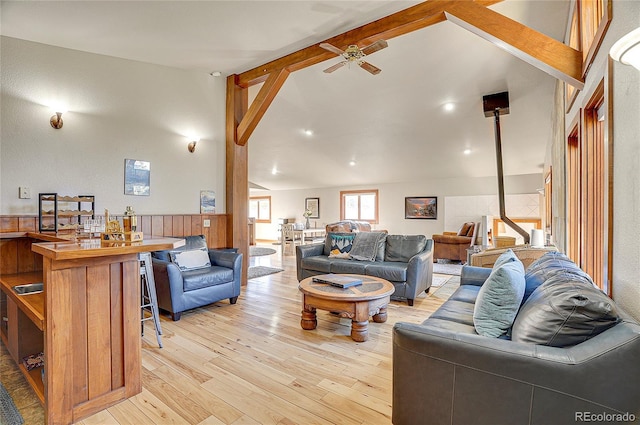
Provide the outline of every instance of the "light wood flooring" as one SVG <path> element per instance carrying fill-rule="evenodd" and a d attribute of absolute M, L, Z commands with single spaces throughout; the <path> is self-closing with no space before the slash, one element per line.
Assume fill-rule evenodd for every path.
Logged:
<path fill-rule="evenodd" d="M 180 321 L 174 323 L 166 316 L 162 317 L 164 349 L 157 348 L 152 321 L 146 321 L 143 342 L 143 389 L 142 393 L 79 422 L 84 425 L 105 424 L 339 424 L 390 424 L 392 407 L 392 326 L 399 321 L 420 323 L 441 305 L 460 282 L 455 276 L 445 285 L 419 297 L 412 308 L 395 300 L 388 306 L 388 322 L 369 324 L 369 341 L 357 343 L 350 339 L 350 321 L 319 310 L 317 330 L 307 331 L 300 328 L 301 299 L 295 274 L 295 255 L 281 256 L 279 251 L 274 255 L 250 258 L 250 264 L 285 268 L 283 272 L 251 280 L 243 290 L 236 306 L 224 301 L 184 313 Z M 43 424 L 43 409 L 8 355 L 4 346 L 0 345 L 0 376 L 28 424 Z M 279 250 L 279 246 L 263 244 Z"/>

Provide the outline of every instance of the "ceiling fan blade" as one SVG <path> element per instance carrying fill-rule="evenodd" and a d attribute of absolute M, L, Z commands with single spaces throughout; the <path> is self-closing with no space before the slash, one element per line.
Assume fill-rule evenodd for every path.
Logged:
<path fill-rule="evenodd" d="M 322 48 L 338 55 L 340 55 L 344 54 L 344 51 L 328 43 L 321 43 L 319 46 Z"/>
<path fill-rule="evenodd" d="M 371 64 L 367 62 L 364 61 L 358 64 L 360 67 L 374 75 L 378 75 L 382 70 L 378 68 Z"/>
<path fill-rule="evenodd" d="M 323 71 L 325 73 L 329 73 L 333 72 L 338 69 L 342 67 L 346 64 L 347 64 L 347 61 L 342 61 L 328 68 Z"/>
<path fill-rule="evenodd" d="M 374 43 L 361 49 L 362 53 L 366 54 L 364 55 L 369 55 L 384 48 L 388 47 L 388 43 L 384 40 L 379 40 Z"/>

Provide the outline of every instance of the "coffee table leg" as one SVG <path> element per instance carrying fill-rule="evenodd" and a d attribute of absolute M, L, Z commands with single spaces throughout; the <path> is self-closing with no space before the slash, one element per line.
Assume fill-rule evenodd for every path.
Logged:
<path fill-rule="evenodd" d="M 317 325 L 316 312 L 315 308 L 312 307 L 307 309 L 305 308 L 302 312 L 301 325 L 302 329 L 307 330 L 311 330 L 315 329 Z"/>
<path fill-rule="evenodd" d="M 351 337 L 354 341 L 359 342 L 364 342 L 368 340 L 368 321 L 360 321 L 352 320 L 351 331 Z"/>
<path fill-rule="evenodd" d="M 379 323 L 383 323 L 387 321 L 387 307 L 385 306 L 386 307 L 381 307 L 378 313 L 372 316 L 374 322 Z"/>

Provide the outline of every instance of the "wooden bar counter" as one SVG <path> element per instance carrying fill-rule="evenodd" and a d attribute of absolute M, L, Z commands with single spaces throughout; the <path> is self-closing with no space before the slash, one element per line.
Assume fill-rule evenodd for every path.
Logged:
<path fill-rule="evenodd" d="M 44 404 L 47 424 L 70 424 L 141 392 L 140 283 L 138 253 L 175 248 L 184 244 L 184 239 L 168 238 L 153 238 L 134 243 L 102 243 L 98 240 L 37 242 L 46 238 L 31 233 L 24 236 L 32 241 L 31 250 L 42 262 L 41 271 L 34 267 L 34 271 L 0 274 L 0 286 L 2 290 L 9 326 L 2 336 L 12 355 Z M 29 371 L 21 364 L 22 357 L 39 349 L 44 352 L 44 380 L 40 368 Z M 44 281 L 44 291 L 38 294 L 18 295 L 11 289 L 14 285 Z"/>

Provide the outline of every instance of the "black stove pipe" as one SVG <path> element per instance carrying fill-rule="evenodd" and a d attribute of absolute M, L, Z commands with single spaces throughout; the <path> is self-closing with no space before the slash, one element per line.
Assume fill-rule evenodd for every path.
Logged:
<path fill-rule="evenodd" d="M 496 156 L 498 180 L 498 188 L 500 216 L 501 220 L 518 233 L 524 238 L 524 243 L 529 245 L 530 239 L 530 234 L 506 216 L 505 205 L 504 182 L 501 141 L 500 122 L 499 116 L 500 114 L 500 108 L 495 108 L 493 112 L 495 127 L 495 136 Z"/>

